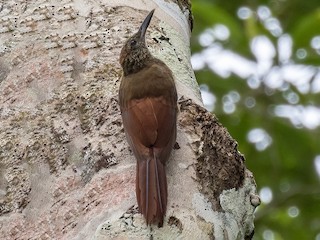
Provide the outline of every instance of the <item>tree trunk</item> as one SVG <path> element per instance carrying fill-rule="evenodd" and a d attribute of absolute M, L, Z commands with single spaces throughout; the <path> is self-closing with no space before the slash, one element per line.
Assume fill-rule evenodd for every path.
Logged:
<path fill-rule="evenodd" d="M 190 63 L 189 39 L 192 23 L 189 4 L 185 1 L 116 1 L 87 1 L 69 0 L 56 2 L 31 0 L 18 2 L 10 1 L 0 4 L 0 224 L 0 239 L 100 239 L 234 239 L 251 239 L 253 232 L 254 209 L 259 203 L 253 176 L 245 167 L 243 157 L 237 150 L 237 144 L 212 114 L 202 107 L 198 87 Z M 150 52 L 168 64 L 174 74 L 179 95 L 178 142 L 180 148 L 174 150 L 167 166 L 168 190 L 168 208 L 163 228 L 146 226 L 143 218 L 138 212 L 135 196 L 135 160 L 125 140 L 119 109 L 117 96 L 121 71 L 118 61 L 120 51 L 126 39 L 138 30 L 140 23 L 152 8 L 156 10 L 146 37 Z"/>

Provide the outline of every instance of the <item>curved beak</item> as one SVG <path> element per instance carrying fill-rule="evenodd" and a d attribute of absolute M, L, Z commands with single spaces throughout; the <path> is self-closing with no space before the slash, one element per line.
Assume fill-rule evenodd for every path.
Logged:
<path fill-rule="evenodd" d="M 153 14 L 155 10 L 154 8 L 147 16 L 141 25 L 139 29 L 138 33 L 140 33 L 140 40 L 144 41 L 145 39 L 145 37 L 146 31 L 151 21 Z"/>

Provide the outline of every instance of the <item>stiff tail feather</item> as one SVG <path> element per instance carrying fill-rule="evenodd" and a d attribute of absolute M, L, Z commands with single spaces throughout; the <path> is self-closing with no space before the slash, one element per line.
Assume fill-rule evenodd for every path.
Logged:
<path fill-rule="evenodd" d="M 145 161 L 138 161 L 137 164 L 136 187 L 136 192 L 137 200 L 140 211 L 144 216 L 148 225 L 151 224 L 157 224 L 161 227 L 163 224 L 163 219 L 166 211 L 167 201 L 167 183 L 166 179 L 165 166 L 155 156 Z"/>

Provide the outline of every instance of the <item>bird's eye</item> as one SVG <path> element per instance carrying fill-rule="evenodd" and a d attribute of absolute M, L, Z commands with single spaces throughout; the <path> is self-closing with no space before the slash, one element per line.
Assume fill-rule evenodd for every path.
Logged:
<path fill-rule="evenodd" d="M 132 47 L 136 46 L 137 42 L 136 40 L 131 40 L 130 43 L 131 48 Z"/>

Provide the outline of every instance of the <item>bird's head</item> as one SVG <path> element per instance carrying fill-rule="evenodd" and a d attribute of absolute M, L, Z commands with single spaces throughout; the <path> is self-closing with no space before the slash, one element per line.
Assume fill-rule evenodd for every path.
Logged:
<path fill-rule="evenodd" d="M 147 16 L 141 25 L 137 33 L 136 33 L 127 40 L 121 51 L 120 56 L 120 63 L 123 69 L 125 75 L 137 72 L 144 67 L 145 62 L 152 56 L 148 49 L 146 45 L 145 38 L 146 31 L 149 25 L 155 10 L 154 8 Z"/>

